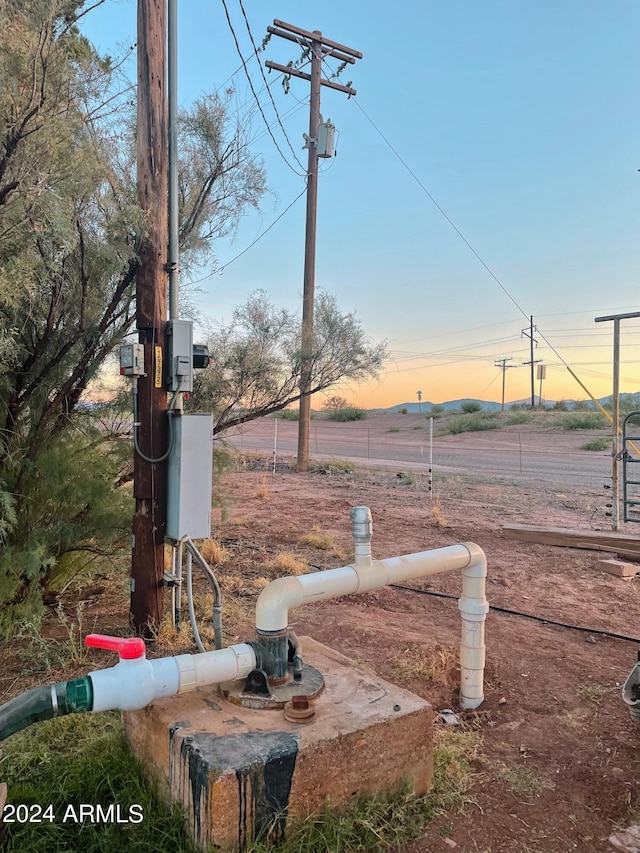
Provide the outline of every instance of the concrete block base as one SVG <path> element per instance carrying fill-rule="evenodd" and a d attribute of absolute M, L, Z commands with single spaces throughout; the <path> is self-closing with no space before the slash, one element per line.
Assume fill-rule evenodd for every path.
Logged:
<path fill-rule="evenodd" d="M 329 801 L 336 807 L 346 806 L 362 795 L 382 790 L 407 779 L 421 795 L 431 787 L 433 775 L 433 712 L 428 702 L 361 669 L 351 660 L 307 637 L 300 639 L 305 660 L 324 674 L 325 690 L 312 702 L 317 714 L 311 723 L 298 724 L 287 721 L 282 711 L 245 709 L 223 699 L 217 687 L 161 700 L 143 710 L 124 714 L 125 729 L 135 755 L 168 798 L 183 807 L 190 832 L 200 850 L 212 844 L 223 850 L 242 849 L 250 839 L 261 836 L 278 842 L 294 824 Z"/>

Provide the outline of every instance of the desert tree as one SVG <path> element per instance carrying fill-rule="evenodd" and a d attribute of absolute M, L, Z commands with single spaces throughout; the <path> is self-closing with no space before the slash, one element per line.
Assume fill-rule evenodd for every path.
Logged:
<path fill-rule="evenodd" d="M 235 309 L 230 322 L 210 330 L 208 342 L 213 364 L 205 371 L 197 371 L 194 380 L 194 391 L 189 401 L 190 408 L 212 411 L 215 416 L 214 434 L 218 434 L 231 427 L 281 410 L 300 400 L 301 340 L 301 321 L 294 312 L 274 306 L 264 290 L 252 293 L 244 305 Z M 365 335 L 360 321 L 354 314 L 341 312 L 334 296 L 318 289 L 315 307 L 315 323 L 311 363 L 310 394 L 325 391 L 343 382 L 359 383 L 378 377 L 387 353 L 386 343 L 372 343 Z"/>
<path fill-rule="evenodd" d="M 100 550 L 98 531 L 116 531 L 123 498 L 112 486 L 123 479 L 122 461 L 117 442 L 105 449 L 101 431 L 93 428 L 82 398 L 107 358 L 133 327 L 138 251 L 146 224 L 137 203 L 134 154 L 134 91 L 123 72 L 127 51 L 117 58 L 100 56 L 79 30 L 79 20 L 101 2 L 88 6 L 75 0 L 0 0 L 0 478 L 0 530 L 5 548 L 0 563 L 0 602 L 12 608 L 36 596 L 64 555 L 79 549 Z M 180 238 L 185 258 L 206 258 L 213 238 L 232 231 L 245 208 L 257 205 L 266 187 L 263 166 L 249 151 L 246 125 L 235 123 L 228 108 L 231 91 L 202 98 L 182 114 Z"/>

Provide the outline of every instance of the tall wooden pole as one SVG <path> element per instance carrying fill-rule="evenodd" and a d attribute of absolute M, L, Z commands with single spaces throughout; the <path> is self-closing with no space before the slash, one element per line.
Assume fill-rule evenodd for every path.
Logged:
<path fill-rule="evenodd" d="M 167 309 L 166 285 L 167 235 L 167 136 L 165 71 L 166 55 L 166 21 L 165 0 L 138 0 L 138 47 L 137 172 L 138 200 L 146 218 L 146 231 L 140 249 L 141 266 L 137 278 L 136 305 L 136 322 L 140 343 L 144 344 L 145 374 L 138 381 L 138 447 L 150 459 L 162 458 L 167 446 L 167 400 L 162 367 Z M 135 513 L 133 521 L 130 616 L 133 628 L 148 637 L 161 620 L 163 607 L 164 541 L 166 522 L 166 462 L 148 462 L 137 451 L 134 455 L 134 483 Z"/>
<path fill-rule="evenodd" d="M 265 64 L 268 68 L 282 72 L 287 78 L 294 76 L 310 82 L 310 108 L 309 131 L 307 142 L 308 150 L 304 278 L 303 283 L 303 310 L 301 340 L 300 398 L 298 440 L 297 472 L 307 472 L 309 467 L 310 423 L 311 405 L 310 392 L 313 369 L 315 266 L 318 177 L 318 136 L 320 125 L 320 92 L 323 85 L 347 94 L 351 97 L 357 93 L 350 85 L 343 86 L 332 79 L 324 79 L 322 75 L 322 63 L 324 58 L 329 56 L 343 64 L 354 64 L 357 59 L 362 59 L 362 53 L 325 37 L 317 30 L 311 32 L 277 19 L 272 27 L 267 27 L 268 33 L 296 43 L 304 47 L 311 57 L 310 75 L 296 68 L 290 63 L 287 67 L 269 60 Z"/>
<path fill-rule="evenodd" d="M 304 262 L 301 364 L 298 442 L 297 472 L 305 472 L 309 470 L 311 397 L 309 393 L 312 369 L 314 325 L 315 263 L 318 184 L 318 157 L 317 146 L 314 142 L 318 136 L 320 113 L 320 99 L 322 55 L 320 41 L 314 39 L 311 43 L 310 117 L 309 122 L 308 167 L 306 205 L 305 256 Z M 312 35 L 322 37 L 321 32 L 315 30 Z"/>

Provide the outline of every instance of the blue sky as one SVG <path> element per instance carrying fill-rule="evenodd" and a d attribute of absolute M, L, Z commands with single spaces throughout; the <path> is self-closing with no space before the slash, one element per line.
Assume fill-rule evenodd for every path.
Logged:
<path fill-rule="evenodd" d="M 351 402 L 380 407 L 415 399 L 418 388 L 432 403 L 459 397 L 501 398 L 501 375 L 493 361 L 510 356 L 515 366 L 529 359 L 528 340 L 520 334 L 532 314 L 540 332 L 535 357 L 549 366 L 542 396 L 552 399 L 585 397 L 562 364 L 564 358 L 598 397 L 611 391 L 612 323 L 595 325 L 594 316 L 640 310 L 638 289 L 640 176 L 637 42 L 640 8 L 633 0 L 536 0 L 446 0 L 389 4 L 375 0 L 306 4 L 291 1 L 242 0 L 256 45 L 276 17 L 362 51 L 365 57 L 342 74 L 359 92 L 354 100 L 323 87 L 321 112 L 338 127 L 337 157 L 322 164 L 319 185 L 316 285 L 336 294 L 342 310 L 356 312 L 369 337 L 389 340 L 390 359 L 380 382 L 341 390 Z M 238 0 L 225 0 L 240 47 L 273 133 L 293 169 L 285 164 L 265 130 L 240 63 L 221 0 L 179 0 L 179 102 L 186 105 L 202 93 L 234 85 L 238 102 L 254 110 L 252 130 L 273 194 L 243 220 L 233 240 L 220 240 L 215 251 L 223 265 L 253 242 L 304 188 L 304 180 L 274 116 Z M 205 316 L 223 320 L 256 288 L 266 288 L 275 303 L 297 309 L 301 302 L 305 212 L 303 196 L 253 248 L 219 274 L 199 283 L 198 305 Z M 136 3 L 132 0 L 111 0 L 87 16 L 84 32 L 103 50 L 135 41 Z M 304 164 L 302 133 L 308 130 L 308 83 L 293 79 L 287 96 L 274 72 L 267 79 L 290 141 Z M 622 323 L 621 390 L 640 391 L 640 320 Z M 259 58 L 284 64 L 300 55 L 294 44 L 274 37 Z M 507 400 L 522 399 L 530 394 L 528 367 L 507 372 Z"/>

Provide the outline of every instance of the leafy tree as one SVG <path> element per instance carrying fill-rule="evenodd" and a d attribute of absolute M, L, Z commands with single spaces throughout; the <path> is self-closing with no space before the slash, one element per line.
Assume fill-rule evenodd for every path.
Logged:
<path fill-rule="evenodd" d="M 80 402 L 106 360 L 134 324 L 137 253 L 146 224 L 137 203 L 131 87 L 121 74 L 122 60 L 99 56 L 77 28 L 85 4 L 79 0 L 0 0 L 0 471 L 4 492 L 0 492 L 0 528 L 13 563 L 0 563 L 0 604 L 19 605 L 48 583 L 55 565 L 68 552 L 85 547 L 92 523 L 101 528 L 110 506 L 124 508 L 113 483 L 122 481 L 122 472 L 113 464 L 105 444 L 96 453 L 97 436 Z M 206 258 L 213 237 L 232 231 L 245 207 L 257 204 L 265 188 L 264 169 L 248 151 L 246 133 L 229 119 L 230 91 L 224 97 L 206 96 L 182 114 L 180 241 L 189 258 Z M 75 473 L 62 466 L 71 487 L 57 492 L 59 500 L 42 504 L 42 497 L 57 490 L 57 468 L 46 463 L 57 454 L 59 466 L 67 452 L 73 471 L 92 471 L 96 484 L 104 475 L 111 488 L 94 491 L 78 508 Z M 71 524 L 59 535 L 59 522 L 80 517 L 83 524 Z"/>
<path fill-rule="evenodd" d="M 300 319 L 290 311 L 274 307 L 265 292 L 261 290 L 252 293 L 245 305 L 236 309 L 229 325 L 212 330 L 207 341 L 213 362 L 206 371 L 197 371 L 194 380 L 194 391 L 189 400 L 189 408 L 210 410 L 217 416 L 213 433 L 219 433 L 230 427 L 281 410 L 300 399 L 299 389 L 301 360 Z M 386 343 L 372 344 L 366 339 L 360 322 L 354 315 L 340 312 L 335 297 L 319 290 L 316 297 L 310 394 L 324 391 L 344 380 L 361 382 L 378 376 L 386 355 Z"/>

